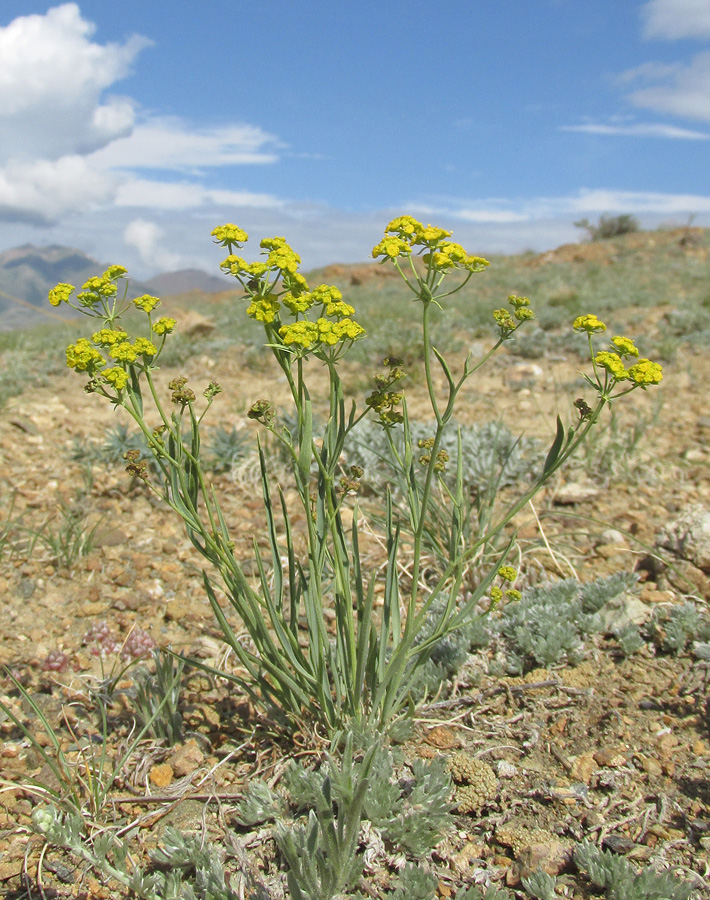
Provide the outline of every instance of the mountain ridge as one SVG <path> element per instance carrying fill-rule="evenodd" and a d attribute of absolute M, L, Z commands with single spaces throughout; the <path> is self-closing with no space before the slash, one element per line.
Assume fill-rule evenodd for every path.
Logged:
<path fill-rule="evenodd" d="M 66 317 L 74 315 L 71 309 L 52 310 L 47 303 L 47 292 L 58 283 L 68 283 L 80 286 L 87 280 L 108 267 L 79 249 L 56 244 L 40 246 L 29 243 L 0 252 L 0 332 L 30 326 L 47 318 Z M 197 269 L 184 269 L 175 272 L 163 273 L 145 281 L 130 280 L 128 284 L 128 297 L 135 297 L 146 293 L 166 296 L 196 291 L 209 294 L 228 290 L 230 285 L 226 281 Z"/>

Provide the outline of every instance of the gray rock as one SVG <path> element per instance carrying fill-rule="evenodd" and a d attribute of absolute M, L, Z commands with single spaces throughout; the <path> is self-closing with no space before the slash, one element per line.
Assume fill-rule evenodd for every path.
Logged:
<path fill-rule="evenodd" d="M 596 497 L 599 493 L 599 489 L 591 483 L 571 482 L 564 485 L 558 489 L 554 497 L 554 503 L 560 505 L 572 505 L 590 500 Z"/>
<path fill-rule="evenodd" d="M 670 551 L 679 558 L 690 562 L 697 567 L 706 571 L 710 571 L 710 510 L 700 505 L 695 505 L 687 508 L 681 515 L 662 528 L 657 538 L 657 547 Z"/>
<path fill-rule="evenodd" d="M 606 603 L 598 613 L 602 626 L 602 632 L 609 634 L 614 633 L 632 624 L 639 625 L 644 623 L 651 614 L 651 608 L 632 593 L 624 593 Z"/>

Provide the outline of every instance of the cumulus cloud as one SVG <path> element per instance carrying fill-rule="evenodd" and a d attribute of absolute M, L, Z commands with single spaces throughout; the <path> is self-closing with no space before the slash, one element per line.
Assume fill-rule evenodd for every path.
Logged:
<path fill-rule="evenodd" d="M 649 38 L 673 39 L 710 37 L 710 4 L 705 0 L 651 0 L 641 8 L 641 15 L 644 23 L 643 32 L 644 37 Z"/>
<path fill-rule="evenodd" d="M 180 256 L 161 246 L 165 236 L 163 229 L 154 222 L 143 219 L 135 219 L 126 226 L 123 237 L 125 244 L 137 250 L 141 262 L 146 266 L 155 271 L 169 271 L 177 269 L 180 263 Z"/>
<path fill-rule="evenodd" d="M 102 102 L 101 95 L 104 90 L 127 75 L 138 53 L 152 42 L 135 35 L 122 44 L 99 45 L 90 40 L 95 27 L 82 18 L 76 3 L 67 3 L 49 10 L 45 15 L 33 15 L 18 17 L 0 31 L 0 115 L 3 126 L 0 132 L 0 159 L 6 160 L 17 156 L 58 160 L 63 155 L 85 154 L 129 133 L 133 126 L 133 106 L 127 98 L 111 97 Z"/>
<path fill-rule="evenodd" d="M 100 173 L 91 168 L 82 156 L 73 155 L 54 160 L 40 160 L 22 161 L 14 159 L 0 168 L 0 219 L 12 221 L 23 221 L 38 224 L 50 223 L 79 208 L 88 210 L 111 202 L 115 193 L 117 179 L 109 174 Z"/>
<path fill-rule="evenodd" d="M 222 203 L 245 207 L 278 207 L 279 199 L 267 194 L 210 189 L 201 184 L 195 172 L 210 167 L 273 163 L 281 146 L 276 137 L 255 126 L 240 123 L 198 128 L 179 118 L 141 116 L 133 99 L 105 92 L 130 73 L 138 54 L 153 42 L 136 34 L 122 43 L 100 44 L 92 40 L 96 26 L 83 18 L 77 3 L 64 3 L 43 14 L 20 16 L 0 30 L 0 219 L 47 225 L 70 213 L 85 213 L 96 205 L 184 209 Z M 145 179 L 136 170 L 181 171 L 183 179 Z"/>
<path fill-rule="evenodd" d="M 647 64 L 622 74 L 623 81 L 643 80 L 651 85 L 629 93 L 629 100 L 636 106 L 688 118 L 710 121 L 710 51 L 697 54 L 687 65 L 679 64 L 675 66 Z"/>

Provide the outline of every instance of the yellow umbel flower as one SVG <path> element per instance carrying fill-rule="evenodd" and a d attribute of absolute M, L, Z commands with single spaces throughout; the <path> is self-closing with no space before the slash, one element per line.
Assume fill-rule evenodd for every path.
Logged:
<path fill-rule="evenodd" d="M 91 340 L 96 344 L 108 347 L 126 340 L 128 336 L 126 332 L 107 328 L 104 328 L 92 334 Z"/>
<path fill-rule="evenodd" d="M 512 583 L 516 580 L 517 576 L 517 570 L 512 566 L 501 566 L 498 570 L 498 575 L 505 580 Z"/>
<path fill-rule="evenodd" d="M 104 370 L 101 374 L 103 378 L 117 390 L 119 391 L 124 389 L 128 382 L 129 378 L 128 374 L 121 367 L 113 367 Z"/>
<path fill-rule="evenodd" d="M 147 313 L 151 313 L 160 303 L 160 298 L 145 294 L 133 300 L 134 305 L 139 309 Z"/>
<path fill-rule="evenodd" d="M 231 253 L 227 258 L 220 263 L 220 268 L 226 273 L 236 276 L 242 273 L 248 265 L 245 259 Z"/>
<path fill-rule="evenodd" d="M 501 336 L 506 337 L 512 333 L 516 328 L 517 326 L 515 321 L 508 310 L 504 308 L 493 310 L 493 317 L 500 330 Z"/>
<path fill-rule="evenodd" d="M 175 319 L 167 317 L 160 317 L 152 326 L 152 330 L 155 334 L 160 335 L 171 333 L 177 324 Z"/>
<path fill-rule="evenodd" d="M 314 304 L 313 294 L 305 291 L 295 296 L 290 291 L 280 297 L 281 301 L 294 316 L 300 313 L 304 313 Z"/>
<path fill-rule="evenodd" d="M 316 323 L 318 330 L 318 340 L 322 343 L 328 345 L 334 345 L 338 343 L 340 338 L 336 330 L 336 324 L 325 318 L 319 318 Z"/>
<path fill-rule="evenodd" d="M 287 290 L 295 297 L 309 290 L 307 281 L 303 275 L 297 272 L 293 273 L 287 272 L 283 272 L 282 275 L 283 283 Z"/>
<path fill-rule="evenodd" d="M 110 349 L 109 354 L 112 358 L 121 362 L 134 363 L 138 355 L 136 350 L 129 341 L 124 341 L 115 345 Z"/>
<path fill-rule="evenodd" d="M 230 255 L 220 264 L 220 268 L 227 274 L 230 274 L 236 277 L 242 275 L 251 278 L 259 278 L 267 272 L 269 267 L 266 263 L 256 262 L 249 263 L 241 257 L 234 255 Z"/>
<path fill-rule="evenodd" d="M 276 237 L 262 239 L 260 243 L 260 247 L 265 250 L 270 250 L 281 249 L 289 246 L 285 238 L 281 236 L 274 236 Z"/>
<path fill-rule="evenodd" d="M 99 351 L 95 349 L 87 339 L 83 338 L 79 338 L 75 344 L 70 344 L 66 351 L 67 366 L 78 372 L 86 372 L 90 375 L 93 375 L 99 367 L 104 365 L 106 361 Z"/>
<path fill-rule="evenodd" d="M 376 258 L 380 256 L 391 259 L 394 259 L 401 255 L 406 255 L 411 254 L 411 247 L 402 239 L 398 237 L 385 237 L 380 243 L 373 248 L 371 257 Z"/>
<path fill-rule="evenodd" d="M 650 384 L 658 384 L 662 381 L 663 375 L 662 366 L 646 358 L 642 358 L 628 370 L 628 378 L 639 385 L 644 386 Z"/>
<path fill-rule="evenodd" d="M 135 338 L 134 347 L 136 354 L 152 358 L 157 354 L 157 347 L 149 339 L 142 337 Z"/>
<path fill-rule="evenodd" d="M 211 231 L 211 235 L 216 239 L 216 242 L 226 247 L 232 244 L 239 246 L 248 240 L 248 234 L 234 224 L 229 223 L 222 226 L 218 226 Z"/>
<path fill-rule="evenodd" d="M 49 291 L 48 298 L 51 305 L 57 307 L 63 302 L 68 302 L 71 295 L 75 289 L 74 285 L 63 283 L 59 283 L 53 289 Z"/>
<path fill-rule="evenodd" d="M 115 280 L 124 276 L 127 274 L 127 269 L 120 265 L 112 265 L 103 274 L 102 278 L 108 281 Z"/>
<path fill-rule="evenodd" d="M 348 339 L 349 340 L 356 340 L 365 334 L 365 330 L 360 324 L 350 318 L 345 318 L 334 324 L 335 331 L 338 335 L 340 340 Z"/>
<path fill-rule="evenodd" d="M 268 267 L 292 274 L 295 274 L 301 262 L 300 256 L 288 245 L 284 243 L 284 245 L 271 250 L 267 258 L 267 263 Z"/>
<path fill-rule="evenodd" d="M 318 324 L 307 321 L 299 321 L 279 328 L 279 333 L 285 345 L 289 346 L 294 344 L 308 349 L 316 343 L 318 339 Z"/>
<path fill-rule="evenodd" d="M 441 250 L 436 251 L 424 254 L 422 258 L 425 264 L 439 271 L 444 271 L 456 267 L 455 261 L 445 252 Z"/>
<path fill-rule="evenodd" d="M 268 323 L 273 322 L 279 310 L 280 306 L 279 301 L 273 296 L 268 296 L 264 297 L 256 297 L 251 303 L 247 309 L 247 315 L 255 320 Z"/>
<path fill-rule="evenodd" d="M 616 353 L 605 351 L 599 351 L 594 359 L 594 363 L 604 368 L 618 381 L 627 379 L 629 375 L 619 355 Z"/>
<path fill-rule="evenodd" d="M 90 278 L 83 284 L 82 289 L 84 292 L 95 293 L 102 297 L 109 297 L 117 294 L 117 287 L 105 275 Z"/>
<path fill-rule="evenodd" d="M 451 236 L 452 232 L 446 230 L 442 228 L 437 227 L 430 225 L 417 227 L 413 241 L 414 244 L 424 244 L 428 246 L 435 246 L 439 244 L 446 238 Z"/>
<path fill-rule="evenodd" d="M 634 357 L 639 357 L 639 351 L 636 347 L 633 340 L 623 336 L 618 336 L 611 339 L 611 344 L 614 346 L 621 356 Z"/>
<path fill-rule="evenodd" d="M 573 327 L 574 331 L 580 333 L 585 332 L 589 334 L 596 333 L 603 333 L 606 329 L 606 325 L 598 319 L 596 315 L 588 314 L 576 318 L 573 323 Z"/>
<path fill-rule="evenodd" d="M 327 304 L 325 308 L 325 311 L 328 316 L 341 318 L 351 316 L 355 311 L 354 307 L 342 301 L 334 301 Z"/>
<path fill-rule="evenodd" d="M 423 229 L 422 223 L 410 216 L 405 215 L 396 218 L 389 223 L 385 230 L 385 234 L 396 234 L 405 240 L 413 238 L 417 233 Z"/>

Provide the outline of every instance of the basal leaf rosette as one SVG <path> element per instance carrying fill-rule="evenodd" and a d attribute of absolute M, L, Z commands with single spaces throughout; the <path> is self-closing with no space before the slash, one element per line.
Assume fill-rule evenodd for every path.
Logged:
<path fill-rule="evenodd" d="M 353 317 L 356 309 L 343 300 L 343 294 L 337 287 L 323 284 L 311 290 L 304 276 L 298 271 L 301 261 L 299 254 L 280 236 L 262 239 L 260 243 L 261 255 L 266 257 L 264 262 L 251 262 L 231 252 L 234 245 L 241 246 L 248 238 L 247 233 L 232 224 L 213 228 L 212 235 L 217 243 L 230 249 L 230 254 L 220 265 L 222 271 L 236 278 L 241 285 L 249 302 L 246 311 L 247 316 L 263 324 L 269 345 L 284 350 L 290 356 L 301 358 L 311 354 L 334 362 L 356 340 L 363 336 L 365 331 Z"/>

